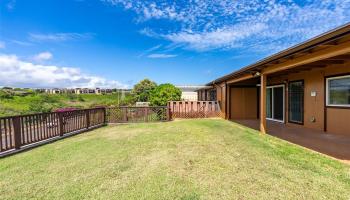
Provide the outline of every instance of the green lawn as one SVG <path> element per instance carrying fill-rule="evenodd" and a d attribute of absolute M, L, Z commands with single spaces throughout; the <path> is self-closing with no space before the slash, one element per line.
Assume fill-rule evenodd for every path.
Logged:
<path fill-rule="evenodd" d="M 205 119 L 201 120 L 187 120 L 162 123 L 122 125 L 105 127 L 69 138 L 0 160 L 0 199 L 157 199 L 318 199 L 350 199 L 350 167 L 337 161 L 269 136 L 262 136 L 255 131 L 230 122 L 218 119 Z"/>

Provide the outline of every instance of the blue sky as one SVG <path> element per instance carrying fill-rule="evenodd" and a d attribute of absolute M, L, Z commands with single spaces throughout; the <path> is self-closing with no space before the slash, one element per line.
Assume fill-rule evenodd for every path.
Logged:
<path fill-rule="evenodd" d="M 0 85 L 24 87 L 130 87 L 140 80 L 147 77 L 159 83 L 190 84 L 202 84 L 291 46 L 350 21 L 350 0 L 308 0 L 304 1 L 290 0 L 256 0 L 244 1 L 222 0 L 154 1 L 116 0 L 0 0 Z"/>

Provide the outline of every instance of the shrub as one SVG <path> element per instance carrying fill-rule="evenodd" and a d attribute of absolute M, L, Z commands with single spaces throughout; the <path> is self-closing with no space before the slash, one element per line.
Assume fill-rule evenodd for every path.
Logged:
<path fill-rule="evenodd" d="M 170 101 L 177 101 L 181 99 L 181 93 L 182 93 L 180 89 L 175 87 L 174 85 L 168 83 L 166 84 L 162 84 L 155 88 L 152 92 L 150 97 L 150 101 L 151 105 L 156 106 L 163 106 L 167 105 L 167 102 Z"/>
<path fill-rule="evenodd" d="M 135 101 L 144 102 L 148 102 L 150 98 L 151 93 L 157 86 L 158 85 L 154 82 L 148 79 L 144 79 L 135 85 L 132 91 L 132 95 L 134 96 Z"/>

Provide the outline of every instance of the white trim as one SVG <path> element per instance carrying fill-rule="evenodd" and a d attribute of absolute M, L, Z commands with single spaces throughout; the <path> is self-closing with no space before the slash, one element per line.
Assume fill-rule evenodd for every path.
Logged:
<path fill-rule="evenodd" d="M 283 120 L 274 119 L 274 91 L 273 89 L 271 91 L 272 100 L 271 104 L 272 108 L 272 114 L 271 112 L 272 118 L 266 118 L 267 120 L 283 123 L 285 123 L 285 85 L 283 84 L 280 85 L 268 86 L 267 85 L 266 89 L 274 88 L 282 87 L 283 89 Z"/>
<path fill-rule="evenodd" d="M 266 118 L 267 120 L 272 121 L 283 123 L 284 123 L 284 120 L 279 120 L 270 118 Z"/>
<path fill-rule="evenodd" d="M 329 82 L 330 80 L 334 80 L 346 78 L 350 78 L 350 75 L 345 75 L 343 76 L 338 76 L 334 77 L 326 78 L 326 106 L 329 107 L 350 107 L 350 104 L 329 104 Z"/>
<path fill-rule="evenodd" d="M 285 87 L 285 85 L 283 84 L 278 85 L 268 86 L 265 88 L 272 88 L 281 87 Z"/>

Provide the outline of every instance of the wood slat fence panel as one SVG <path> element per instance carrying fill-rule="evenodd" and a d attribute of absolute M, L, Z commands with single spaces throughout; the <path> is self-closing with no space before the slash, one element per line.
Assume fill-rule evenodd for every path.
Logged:
<path fill-rule="evenodd" d="M 170 120 L 170 117 L 168 109 L 166 106 L 152 106 L 148 107 L 117 107 L 107 108 L 106 110 L 107 114 L 107 119 L 108 123 L 132 123 L 147 122 L 168 121 Z"/>
<path fill-rule="evenodd" d="M 14 148 L 14 142 L 13 123 L 13 119 L 11 118 L 1 118 L 0 121 L 0 141 L 0 151 L 5 151 Z"/>
<path fill-rule="evenodd" d="M 216 101 L 170 101 L 168 104 L 172 118 L 206 118 L 217 117 L 221 117 L 222 113 L 221 112 L 219 103 Z"/>
<path fill-rule="evenodd" d="M 2 153 L 10 150 L 19 149 L 24 146 L 47 140 L 53 138 L 62 136 L 78 131 L 88 130 L 89 129 L 106 123 L 106 118 L 105 116 L 106 112 L 105 108 L 92 108 L 94 109 L 89 109 L 69 111 L 23 115 L 7 117 L 0 117 L 0 153 Z"/>

